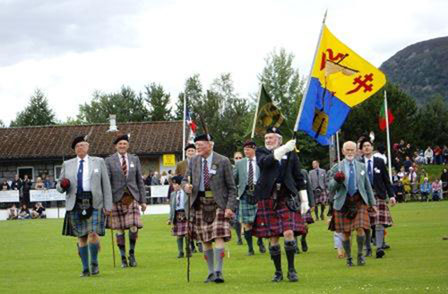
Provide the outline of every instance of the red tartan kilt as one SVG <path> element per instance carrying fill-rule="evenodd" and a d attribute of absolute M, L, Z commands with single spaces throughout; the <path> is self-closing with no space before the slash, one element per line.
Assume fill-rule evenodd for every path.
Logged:
<path fill-rule="evenodd" d="M 314 219 L 313 219 L 311 214 L 311 210 L 309 210 L 306 214 L 302 216 L 306 224 L 312 224 L 314 223 Z"/>
<path fill-rule="evenodd" d="M 143 228 L 143 224 L 141 220 L 140 208 L 138 202 L 134 200 L 129 206 L 123 205 L 121 202 L 113 203 L 112 211 L 110 216 L 107 216 L 106 228 L 110 228 L 116 230 L 125 230 L 129 229 L 134 226 L 140 229 Z"/>
<path fill-rule="evenodd" d="M 357 213 L 355 218 L 351 219 L 347 218 L 343 212 L 336 210 L 334 212 L 335 227 L 335 231 L 339 233 L 344 232 L 350 232 L 359 228 L 370 229 L 370 225 L 368 207 L 363 201 L 360 195 L 354 195 L 351 200 L 347 194 L 346 201 L 355 201 L 356 205 Z"/>
<path fill-rule="evenodd" d="M 227 242 L 231 240 L 231 227 L 228 219 L 225 218 L 225 211 L 220 208 L 216 208 L 216 215 L 214 221 L 211 223 L 207 223 L 203 218 L 201 209 L 195 209 L 192 213 L 193 219 L 191 225 L 191 238 L 198 241 L 207 242 L 205 243 L 212 242 L 216 239 L 220 238 Z"/>
<path fill-rule="evenodd" d="M 271 198 L 270 199 L 262 200 L 257 203 L 257 213 L 253 230 L 254 235 L 261 238 L 278 237 L 282 237 L 284 232 L 290 230 L 294 232 L 294 235 L 305 235 L 307 232 L 307 227 L 303 218 L 301 217 L 300 212 L 292 212 L 287 207 L 285 201 L 279 201 L 275 210 L 273 209 L 274 202 Z"/>
<path fill-rule="evenodd" d="M 379 225 L 383 225 L 387 227 L 392 226 L 393 222 L 390 211 L 387 204 L 385 200 L 377 198 L 376 199 L 376 206 L 378 213 L 376 213 L 373 211 L 369 211 L 369 215 L 370 221 L 371 226 Z"/>

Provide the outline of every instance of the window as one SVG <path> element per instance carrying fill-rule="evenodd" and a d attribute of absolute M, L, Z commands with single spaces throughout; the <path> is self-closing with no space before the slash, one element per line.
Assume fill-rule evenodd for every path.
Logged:
<path fill-rule="evenodd" d="M 34 178 L 34 168 L 32 167 L 18 167 L 17 169 L 17 173 L 21 179 L 24 179 L 24 176 L 27 175 L 30 180 L 33 180 Z"/>
<path fill-rule="evenodd" d="M 62 168 L 62 166 L 60 165 L 56 166 L 54 168 L 54 179 L 55 181 L 59 181 Z"/>

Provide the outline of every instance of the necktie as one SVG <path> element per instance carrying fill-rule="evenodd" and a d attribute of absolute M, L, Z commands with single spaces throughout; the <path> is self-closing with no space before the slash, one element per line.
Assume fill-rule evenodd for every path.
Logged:
<path fill-rule="evenodd" d="M 356 191 L 355 184 L 355 176 L 353 163 L 350 163 L 349 173 L 348 188 L 348 192 L 350 196 L 352 196 L 354 195 Z"/>
<path fill-rule="evenodd" d="M 177 208 L 181 207 L 180 206 L 180 193 L 182 192 L 178 191 L 177 194 L 177 200 L 176 198 L 177 202 L 176 200 L 177 204 Z"/>
<path fill-rule="evenodd" d="M 124 175 L 127 176 L 127 166 L 126 159 L 124 155 L 122 155 L 122 163 L 121 168 Z"/>
<path fill-rule="evenodd" d="M 204 183 L 204 187 L 205 191 L 209 191 L 210 190 L 209 179 L 209 171 L 208 167 L 207 160 L 204 159 L 203 164 L 204 165 L 203 169 Z"/>
<path fill-rule="evenodd" d="M 249 186 L 253 186 L 254 182 L 253 180 L 254 174 L 253 166 L 252 163 L 252 159 L 249 159 L 249 163 L 248 180 L 248 184 Z"/>
<path fill-rule="evenodd" d="M 320 188 L 320 180 L 319 173 L 319 169 L 316 169 L 317 180 L 317 184 L 319 184 L 316 186 Z"/>
<path fill-rule="evenodd" d="M 369 179 L 372 186 L 373 184 L 373 178 L 372 167 L 371 160 L 368 160 L 368 171 Z"/>
<path fill-rule="evenodd" d="M 80 160 L 79 167 L 78 166 L 77 181 L 77 193 L 82 193 L 83 191 L 83 164 L 84 160 Z"/>

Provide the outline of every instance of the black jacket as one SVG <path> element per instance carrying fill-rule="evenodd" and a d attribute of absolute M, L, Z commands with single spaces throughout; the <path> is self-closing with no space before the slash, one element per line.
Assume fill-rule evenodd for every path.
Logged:
<path fill-rule="evenodd" d="M 394 197 L 394 191 L 390 181 L 388 172 L 383 159 L 376 157 L 372 156 L 373 164 L 372 168 L 373 176 L 373 183 L 371 183 L 372 187 L 375 192 L 375 196 L 381 199 L 387 199 L 387 195 L 390 197 Z M 365 158 L 361 157 L 360 161 L 365 163 Z M 366 165 L 366 171 L 368 168 L 367 163 Z"/>
<path fill-rule="evenodd" d="M 276 181 L 281 178 L 281 181 L 291 193 L 298 194 L 298 191 L 302 190 L 306 190 L 306 187 L 302 173 L 300 172 L 301 168 L 297 154 L 294 152 L 290 152 L 286 154 L 286 159 L 281 159 L 281 167 L 279 161 L 275 160 L 273 152 L 264 147 L 258 147 L 256 153 L 257 163 L 260 169 L 260 175 L 255 187 L 254 196 L 260 200 L 270 198 Z"/>

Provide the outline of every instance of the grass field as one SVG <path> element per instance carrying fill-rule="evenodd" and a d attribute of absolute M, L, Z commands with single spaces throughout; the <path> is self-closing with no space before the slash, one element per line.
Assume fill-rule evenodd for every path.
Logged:
<path fill-rule="evenodd" d="M 332 235 L 326 228 L 326 224 L 321 221 L 311 225 L 309 239 L 309 252 L 298 255 L 296 265 L 300 279 L 298 283 L 283 282 L 276 285 L 270 282 L 273 271 L 273 266 L 267 254 L 246 257 L 246 246 L 237 246 L 234 238 L 229 244 L 230 258 L 225 258 L 224 269 L 225 284 L 209 284 L 202 283 L 206 275 L 206 264 L 200 254 L 195 254 L 192 260 L 191 283 L 186 283 L 186 259 L 176 259 L 176 240 L 170 234 L 165 215 L 144 217 L 145 228 L 141 232 L 137 248 L 138 268 L 113 268 L 110 232 L 103 238 L 100 256 L 100 276 L 79 279 L 81 267 L 75 248 L 75 239 L 61 236 L 62 220 L 0 221 L 1 242 L 0 251 L 0 293 L 165 293 L 259 293 L 448 293 L 448 241 L 443 241 L 441 236 L 448 235 L 448 200 L 437 203 L 415 203 L 401 204 L 391 209 L 396 225 L 388 231 L 387 241 L 391 246 L 384 259 L 368 258 L 366 267 L 346 268 L 344 260 L 338 260 L 332 245 Z M 286 257 L 282 251 L 284 269 L 286 264 Z"/>

